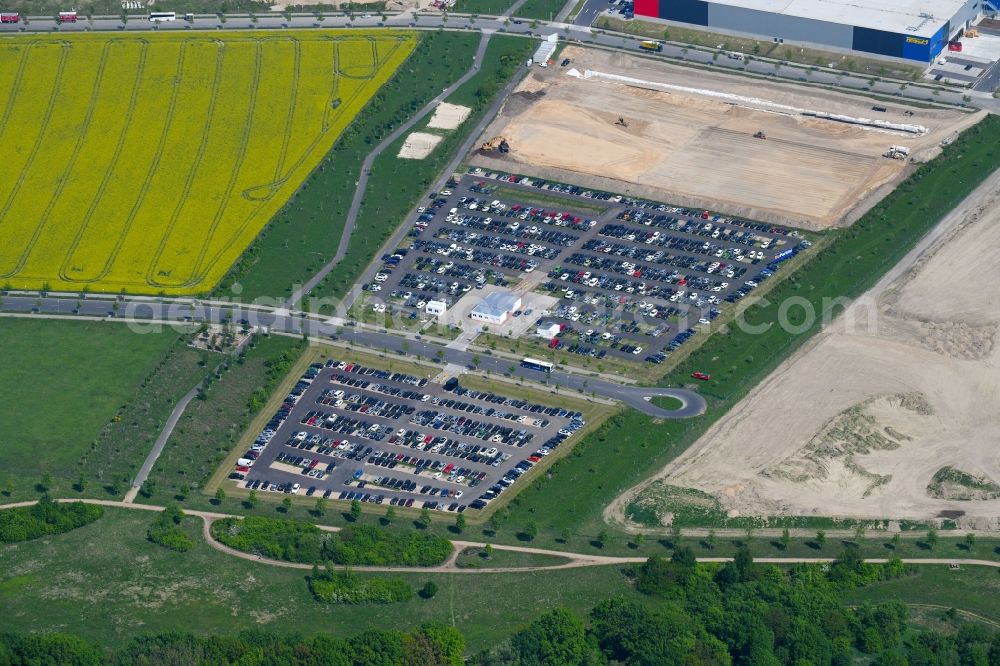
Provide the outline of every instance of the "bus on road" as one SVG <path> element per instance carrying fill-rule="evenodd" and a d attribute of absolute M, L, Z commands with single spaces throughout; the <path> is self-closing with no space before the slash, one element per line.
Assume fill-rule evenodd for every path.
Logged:
<path fill-rule="evenodd" d="M 76 23 L 78 16 L 76 11 L 63 11 L 58 13 L 58 19 L 60 23 Z"/>
<path fill-rule="evenodd" d="M 19 23 L 20 18 L 18 13 L 12 12 L 2 12 L 0 15 L 0 23 Z"/>
<path fill-rule="evenodd" d="M 151 12 L 149 15 L 149 21 L 154 22 L 159 22 L 172 21 L 176 20 L 176 12 Z"/>
<path fill-rule="evenodd" d="M 524 358 L 519 365 L 524 368 L 550 373 L 554 366 L 552 363 L 540 360 L 529 358 Z"/>

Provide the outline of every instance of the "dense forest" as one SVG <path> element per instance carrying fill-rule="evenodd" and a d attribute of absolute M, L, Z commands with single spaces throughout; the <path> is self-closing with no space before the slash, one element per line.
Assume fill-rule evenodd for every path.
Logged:
<path fill-rule="evenodd" d="M 680 547 L 669 560 L 654 558 L 623 572 L 643 597 L 614 597 L 599 603 L 584 619 L 565 609 L 554 609 L 528 623 L 503 643 L 464 662 L 474 666 L 551 666 L 602 665 L 653 666 L 686 665 L 813 666 L 863 664 L 877 666 L 1000 666 L 1000 634 L 982 624 L 956 622 L 941 631 L 918 629 L 910 620 L 906 605 L 892 601 L 848 608 L 839 600 L 838 591 L 910 574 L 898 559 L 881 565 L 863 563 L 854 549 L 848 549 L 831 565 L 797 565 L 786 569 L 754 563 L 746 549 L 741 549 L 732 563 L 698 564 L 691 551 Z M 198 637 L 184 633 L 144 637 L 114 651 L 80 638 L 58 634 L 30 635 L 0 634 L 0 666 L 31 664 L 188 664 L 394 666 L 442 666 L 463 664 L 464 639 L 457 628 L 426 624 L 409 632 L 372 629 L 348 638 L 245 633 L 232 637 Z"/>

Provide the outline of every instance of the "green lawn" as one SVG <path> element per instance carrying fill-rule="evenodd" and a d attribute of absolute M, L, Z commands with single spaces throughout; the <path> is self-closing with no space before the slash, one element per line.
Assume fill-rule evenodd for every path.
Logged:
<path fill-rule="evenodd" d="M 841 596 L 848 603 L 857 604 L 869 601 L 873 603 L 896 600 L 909 604 L 939 606 L 944 610 L 953 607 L 983 618 L 996 629 L 1000 619 L 1000 570 L 981 567 L 965 567 L 956 571 L 950 570 L 948 565 L 929 565 L 916 568 L 916 575 L 879 583 L 860 589 L 844 591 Z"/>
<path fill-rule="evenodd" d="M 139 464 L 148 451 L 144 433 L 129 441 L 102 438 L 102 431 L 119 413 L 128 414 L 128 406 L 140 390 L 140 383 L 158 367 L 178 337 L 169 329 L 161 333 L 137 334 L 121 323 L 60 321 L 5 318 L 0 326 L 0 350 L 4 350 L 0 371 L 0 488 L 5 490 L 4 502 L 38 496 L 34 487 L 46 472 L 51 475 L 53 495 L 72 495 L 71 487 L 83 473 L 90 486 L 116 481 Z"/>
<path fill-rule="evenodd" d="M 495 550 L 488 556 L 485 550 L 481 548 L 466 548 L 459 555 L 456 561 L 457 566 L 464 568 L 510 568 L 548 566 L 557 566 L 569 562 L 566 558 L 548 555 L 515 551 Z"/>
<path fill-rule="evenodd" d="M 191 551 L 179 554 L 146 541 L 145 533 L 155 514 L 109 508 L 101 521 L 69 533 L 20 544 L 0 546 L 0 611 L 5 631 L 58 631 L 75 633 L 119 646 L 137 634 L 178 630 L 204 634 L 231 634 L 244 629 L 343 635 L 362 631 L 370 626 L 402 629 L 432 620 L 456 625 L 465 635 L 470 653 L 492 645 L 552 606 L 566 606 L 582 614 L 599 601 L 616 594 L 633 595 L 616 567 L 530 573 L 497 573 L 407 574 L 402 576 L 416 588 L 433 579 L 440 589 L 432 600 L 419 599 L 391 606 L 340 606 L 315 603 L 306 588 L 306 570 L 286 569 L 235 558 L 217 552 L 201 541 L 200 522 L 188 517 L 184 526 L 197 544 Z"/>
<path fill-rule="evenodd" d="M 553 20 L 555 16 L 562 8 L 566 4 L 566 0 L 527 0 L 515 14 L 520 18 L 539 19 L 548 21 Z"/>
<path fill-rule="evenodd" d="M 667 410 L 673 410 L 680 409 L 683 405 L 682 401 L 676 398 L 669 396 L 656 396 L 651 399 L 652 404 Z"/>
<path fill-rule="evenodd" d="M 255 345 L 247 350 L 242 362 L 232 361 L 227 369 L 219 372 L 200 398 L 191 401 L 174 430 L 149 477 L 151 483 L 137 499 L 143 502 L 149 494 L 149 502 L 162 504 L 173 499 L 194 499 L 235 445 L 258 410 L 250 407 L 251 396 L 262 387 L 272 387 L 283 379 L 301 350 L 301 341 L 289 337 L 273 335 L 255 338 Z M 212 364 L 222 363 L 222 355 L 212 355 Z M 272 369 L 268 366 L 284 358 L 281 367 Z M 256 404 L 263 405 L 266 397 Z"/>
<path fill-rule="evenodd" d="M 514 0 L 458 0 L 454 8 L 454 12 L 461 13 L 492 15 L 500 15 L 505 11 L 513 4 Z"/>

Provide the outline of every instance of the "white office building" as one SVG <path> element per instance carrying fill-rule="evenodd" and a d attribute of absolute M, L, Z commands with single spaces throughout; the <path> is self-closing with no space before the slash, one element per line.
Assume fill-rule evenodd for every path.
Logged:
<path fill-rule="evenodd" d="M 511 313 L 522 306 L 522 297 L 508 291 L 497 291 L 486 295 L 470 312 L 469 317 L 474 320 L 493 325 L 502 325 L 511 317 Z"/>

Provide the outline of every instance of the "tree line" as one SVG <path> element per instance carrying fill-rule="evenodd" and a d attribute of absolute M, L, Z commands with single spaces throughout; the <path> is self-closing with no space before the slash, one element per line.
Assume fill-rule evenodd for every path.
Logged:
<path fill-rule="evenodd" d="M 465 640 L 457 629 L 436 624 L 426 624 L 408 632 L 373 629 L 345 638 L 318 635 L 306 637 L 294 635 L 284 636 L 260 631 L 244 632 L 234 636 L 196 636 L 186 633 L 170 633 L 140 637 L 118 649 L 108 649 L 94 642 L 67 634 L 36 634 L 26 635 L 0 633 L 0 665 L 47 664 L 86 666 L 111 666 L 173 664 L 230 664 L 242 666 L 406 666 L 417 664 L 432 666 L 461 666 Z"/>

